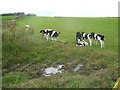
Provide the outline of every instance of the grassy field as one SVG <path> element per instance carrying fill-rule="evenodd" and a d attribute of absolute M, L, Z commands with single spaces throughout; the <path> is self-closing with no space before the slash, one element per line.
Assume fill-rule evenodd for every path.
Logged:
<path fill-rule="evenodd" d="M 83 32 L 81 31 L 83 31 L 87 33 L 91 33 L 93 31 L 97 33 L 99 33 L 105 35 L 105 39 L 106 49 L 109 50 L 115 51 L 119 48 L 118 47 L 113 45 L 117 45 L 118 41 L 118 22 L 117 18 L 63 18 L 55 17 L 57 18 L 37 17 L 28 17 L 24 19 L 19 22 L 18 25 L 19 28 L 25 24 L 30 24 L 34 29 L 36 34 L 34 35 L 38 36 L 40 35 L 39 32 L 41 29 L 47 28 L 51 28 L 61 32 L 61 35 L 59 37 L 60 40 L 65 40 L 70 42 L 74 42 L 75 40 L 75 35 L 77 31 Z M 114 38 L 114 40 L 111 40 L 111 38 Z M 113 37 L 117 36 L 116 37 L 116 38 Z"/>
<path fill-rule="evenodd" d="M 116 79 L 118 76 L 118 19 L 116 18 L 98 18 L 66 17 L 42 17 L 31 16 L 16 20 L 16 25 L 12 28 L 3 18 L 3 56 L 2 54 L 3 60 L 3 87 L 15 87 L 23 88 L 21 87 L 28 88 L 28 87 L 35 88 L 79 88 L 112 88 Z M 100 43 L 99 42 L 97 47 L 93 42 L 93 47 L 76 47 L 75 44 L 75 35 L 77 31 L 89 33 L 93 32 L 98 33 L 105 35 L 105 48 L 101 49 L 100 47 Z M 62 33 L 60 35 L 57 40 L 63 40 L 68 42 L 64 43 L 48 41 L 44 40 L 39 32 L 41 29 L 45 29 L 46 28 L 51 28 Z M 41 68 L 46 68 L 46 67 L 59 65 L 60 64 L 65 64 L 65 69 L 69 71 L 66 74 L 66 72 L 48 77 L 42 77 L 41 74 Z M 74 72 L 72 71 L 74 67 L 79 64 L 83 64 L 83 67 L 78 72 Z M 23 25 L 28 24 L 31 26 L 30 29 L 25 29 Z M 17 65 L 20 64 L 20 66 L 16 67 L 15 66 Z M 15 67 L 16 68 L 11 68 L 11 67 Z"/>

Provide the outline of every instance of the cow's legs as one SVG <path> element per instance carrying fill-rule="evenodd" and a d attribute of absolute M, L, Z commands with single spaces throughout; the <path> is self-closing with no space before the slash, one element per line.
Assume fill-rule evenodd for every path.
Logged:
<path fill-rule="evenodd" d="M 95 40 L 96 46 L 97 44 L 97 40 Z"/>
<path fill-rule="evenodd" d="M 100 40 L 101 45 L 101 49 L 102 48 L 106 47 L 104 45 L 104 41 Z"/>
<path fill-rule="evenodd" d="M 90 46 L 92 46 L 92 39 L 89 39 Z"/>
<path fill-rule="evenodd" d="M 101 48 L 103 48 L 103 42 L 104 41 L 100 40 Z"/>
<path fill-rule="evenodd" d="M 57 39 L 58 38 L 54 38 L 55 42 Z"/>
<path fill-rule="evenodd" d="M 49 38 L 49 35 L 46 35 L 46 40 L 50 39 Z"/>

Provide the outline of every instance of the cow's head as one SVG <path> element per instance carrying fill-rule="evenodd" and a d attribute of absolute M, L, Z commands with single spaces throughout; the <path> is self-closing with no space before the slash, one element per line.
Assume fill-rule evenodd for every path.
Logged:
<path fill-rule="evenodd" d="M 40 33 L 44 33 L 46 31 L 44 30 L 40 30 Z"/>
<path fill-rule="evenodd" d="M 61 32 L 57 32 L 58 36 L 60 33 Z"/>
<path fill-rule="evenodd" d="M 59 36 L 60 32 L 56 32 L 56 36 Z"/>
<path fill-rule="evenodd" d="M 92 32 L 91 35 L 92 38 L 94 38 L 94 32 Z"/>

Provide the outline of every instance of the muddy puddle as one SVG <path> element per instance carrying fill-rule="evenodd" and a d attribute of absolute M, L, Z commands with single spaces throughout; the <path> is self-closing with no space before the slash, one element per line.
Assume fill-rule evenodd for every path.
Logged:
<path fill-rule="evenodd" d="M 43 76 L 47 76 L 45 77 L 50 76 L 54 74 L 61 73 L 65 70 L 63 69 L 64 65 L 63 65 L 58 65 L 58 67 L 49 67 L 44 70 Z"/>
<path fill-rule="evenodd" d="M 81 69 L 84 65 L 80 63 L 75 65 L 76 64 L 71 63 L 63 64 L 59 64 L 54 66 L 54 65 L 41 64 L 32 62 L 31 62 L 27 64 L 18 64 L 12 67 L 7 71 L 9 72 L 4 72 L 4 74 L 6 74 L 10 72 L 20 72 L 28 74 L 31 78 L 45 77 L 52 76 L 52 75 L 64 73 L 73 72 L 73 73 L 79 71 L 83 69 Z"/>
<path fill-rule="evenodd" d="M 82 66 L 83 68 L 83 64 L 79 64 L 74 67 L 76 68 L 71 68 L 71 70 L 63 69 L 67 66 L 65 65 L 58 65 L 58 67 L 49 67 L 44 70 L 44 72 L 43 76 L 47 77 L 52 75 L 55 74 L 59 74 L 65 72 L 71 71 L 76 72 L 80 70 L 81 68 Z"/>
<path fill-rule="evenodd" d="M 28 62 L 30 63 L 26 63 L 20 64 L 22 63 L 16 64 L 16 65 L 9 68 L 10 69 L 5 69 L 2 71 L 2 75 L 3 77 L 8 74 L 12 72 L 14 72 L 13 74 L 20 72 L 21 73 L 25 74 L 29 76 L 28 78 L 31 79 L 43 77 L 48 78 L 46 77 L 51 77 L 51 76 L 63 74 L 68 73 L 68 74 L 71 73 L 73 74 L 74 72 L 74 74 L 87 76 L 92 74 L 93 73 L 97 71 L 97 72 L 99 71 L 101 72 L 106 68 L 100 65 L 98 65 L 94 63 L 89 64 L 77 62 L 68 62 L 60 64 L 61 63 L 55 63 L 51 65 L 52 64 L 47 63 L 43 63 L 43 64 L 35 62 Z M 117 77 L 117 73 L 116 73 L 117 71 L 111 75 L 111 79 L 114 81 L 115 81 Z"/>
<path fill-rule="evenodd" d="M 79 64 L 74 68 L 74 72 L 76 72 L 81 69 L 82 66 L 83 68 L 83 64 Z"/>

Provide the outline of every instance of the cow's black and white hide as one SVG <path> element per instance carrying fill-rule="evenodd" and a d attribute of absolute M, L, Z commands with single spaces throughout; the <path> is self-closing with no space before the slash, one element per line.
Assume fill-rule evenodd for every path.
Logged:
<path fill-rule="evenodd" d="M 88 46 L 88 43 L 83 40 L 81 42 L 82 34 L 80 32 L 76 32 L 76 46 Z"/>
<path fill-rule="evenodd" d="M 97 41 L 100 41 L 101 47 L 102 49 L 104 46 L 104 35 L 99 34 L 95 34 L 93 31 L 91 34 L 93 39 L 95 40 L 97 46 Z"/>
<path fill-rule="evenodd" d="M 60 33 L 61 32 L 58 32 L 52 29 L 44 29 L 46 30 L 41 30 L 40 33 L 42 33 L 44 38 L 47 40 L 49 39 L 54 40 L 56 40 Z"/>
<path fill-rule="evenodd" d="M 76 44 L 76 46 L 88 46 L 88 43 L 86 41 L 82 40 L 83 41 L 78 41 Z"/>
<path fill-rule="evenodd" d="M 57 38 L 59 35 L 61 33 L 53 30 L 52 31 L 48 31 L 48 35 L 50 36 L 51 40 L 55 40 L 55 42 Z"/>
<path fill-rule="evenodd" d="M 87 34 L 84 32 L 82 32 L 82 36 L 83 40 L 84 40 L 88 39 L 89 41 L 90 46 L 92 46 L 92 35 L 91 34 Z"/>
<path fill-rule="evenodd" d="M 41 32 L 39 33 L 42 33 L 42 36 L 43 38 L 48 40 L 48 32 L 52 30 L 53 29 L 44 29 L 39 31 Z"/>

